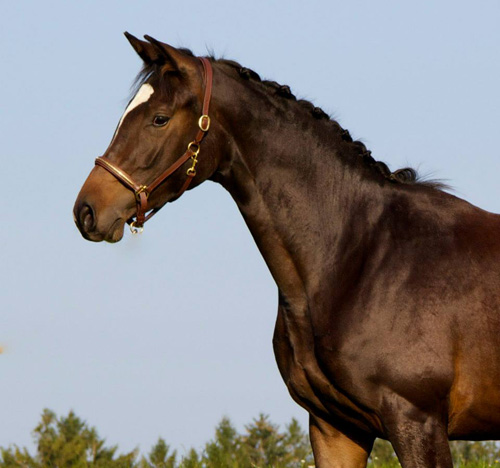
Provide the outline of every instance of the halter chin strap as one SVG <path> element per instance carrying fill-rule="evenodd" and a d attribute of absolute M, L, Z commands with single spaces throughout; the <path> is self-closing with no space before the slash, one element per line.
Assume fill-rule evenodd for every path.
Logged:
<path fill-rule="evenodd" d="M 191 159 L 191 165 L 186 172 L 187 177 L 182 187 L 175 197 L 175 199 L 179 198 L 188 188 L 196 174 L 196 167 L 200 150 L 200 144 L 210 127 L 209 107 L 211 96 L 213 71 L 209 60 L 203 57 L 198 58 L 203 63 L 204 75 L 204 95 L 202 113 L 198 121 L 198 125 L 199 129 L 194 140 L 189 143 L 184 154 L 152 182 L 148 185 L 142 185 L 135 182 L 131 176 L 117 166 L 111 163 L 103 157 L 96 158 L 95 164 L 103 168 L 117 178 L 121 183 L 134 192 L 137 206 L 136 219 L 132 218 L 126 222 L 130 225 L 132 233 L 142 232 L 144 223 L 148 220 L 161 209 L 161 207 L 152 209 L 146 216 L 148 209 L 148 198 L 150 194 L 185 163 Z"/>

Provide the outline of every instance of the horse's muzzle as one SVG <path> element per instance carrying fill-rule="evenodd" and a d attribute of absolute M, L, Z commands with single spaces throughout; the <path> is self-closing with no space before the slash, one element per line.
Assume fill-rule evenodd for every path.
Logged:
<path fill-rule="evenodd" d="M 122 239 L 123 235 L 125 220 L 121 218 L 116 218 L 110 223 L 104 223 L 109 226 L 106 229 L 98 228 L 97 216 L 95 211 L 91 205 L 87 203 L 79 203 L 77 199 L 73 212 L 74 221 L 82 236 L 87 240 L 95 242 L 107 241 L 112 243 L 117 242 Z"/>

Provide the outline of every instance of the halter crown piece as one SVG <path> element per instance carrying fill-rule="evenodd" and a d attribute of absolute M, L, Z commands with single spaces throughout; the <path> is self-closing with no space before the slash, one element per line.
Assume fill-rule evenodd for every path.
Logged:
<path fill-rule="evenodd" d="M 179 198 L 186 190 L 189 186 L 196 174 L 196 166 L 198 162 L 198 156 L 200 152 L 200 144 L 210 127 L 209 107 L 212 89 L 212 78 L 213 74 L 212 67 L 208 59 L 203 57 L 197 57 L 202 63 L 204 71 L 204 93 L 202 113 L 198 121 L 198 125 L 199 129 L 194 140 L 189 143 L 184 154 L 152 182 L 147 185 L 142 185 L 135 182 L 132 177 L 116 165 L 111 163 L 103 157 L 96 158 L 95 164 L 105 169 L 115 177 L 126 187 L 134 192 L 137 206 L 136 219 L 132 218 L 126 221 L 130 225 L 130 229 L 133 234 L 142 232 L 144 224 L 149 219 L 161 209 L 161 207 L 152 209 L 150 213 L 146 215 L 148 208 L 148 199 L 149 195 L 182 166 L 186 162 L 191 158 L 191 165 L 186 172 L 187 178 L 175 199 Z"/>

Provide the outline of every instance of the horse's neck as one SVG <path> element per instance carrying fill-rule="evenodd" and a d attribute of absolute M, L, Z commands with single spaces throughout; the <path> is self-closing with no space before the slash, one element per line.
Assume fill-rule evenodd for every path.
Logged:
<path fill-rule="evenodd" d="M 341 272 L 343 263 L 348 263 L 353 249 L 360 248 L 371 222 L 375 222 L 380 215 L 382 207 L 373 188 L 381 189 L 373 182 L 363 182 L 363 174 L 343 162 L 330 142 L 321 142 L 314 138 L 315 132 L 303 133 L 296 130 L 294 124 L 276 123 L 276 130 L 269 127 L 255 128 L 254 137 L 234 135 L 234 150 L 220 180 L 234 198 L 279 288 L 289 301 L 306 304 L 307 297 L 319 290 L 325 279 L 332 280 L 332 272 Z M 269 135 L 267 139 L 262 138 L 263 134 Z"/>

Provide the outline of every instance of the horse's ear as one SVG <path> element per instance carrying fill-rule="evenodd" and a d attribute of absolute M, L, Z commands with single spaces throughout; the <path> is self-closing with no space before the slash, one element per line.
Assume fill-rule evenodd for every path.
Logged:
<path fill-rule="evenodd" d="M 142 58 L 146 65 L 153 63 L 158 63 L 162 58 L 160 51 L 154 46 L 150 43 L 139 39 L 127 32 L 124 32 L 124 34 L 138 55 Z"/>
<path fill-rule="evenodd" d="M 143 37 L 149 41 L 151 46 L 155 47 L 159 53 L 163 56 L 164 61 L 161 63 L 170 71 L 187 71 L 192 69 L 196 69 L 197 62 L 190 56 L 169 45 L 159 41 L 148 35 Z"/>

